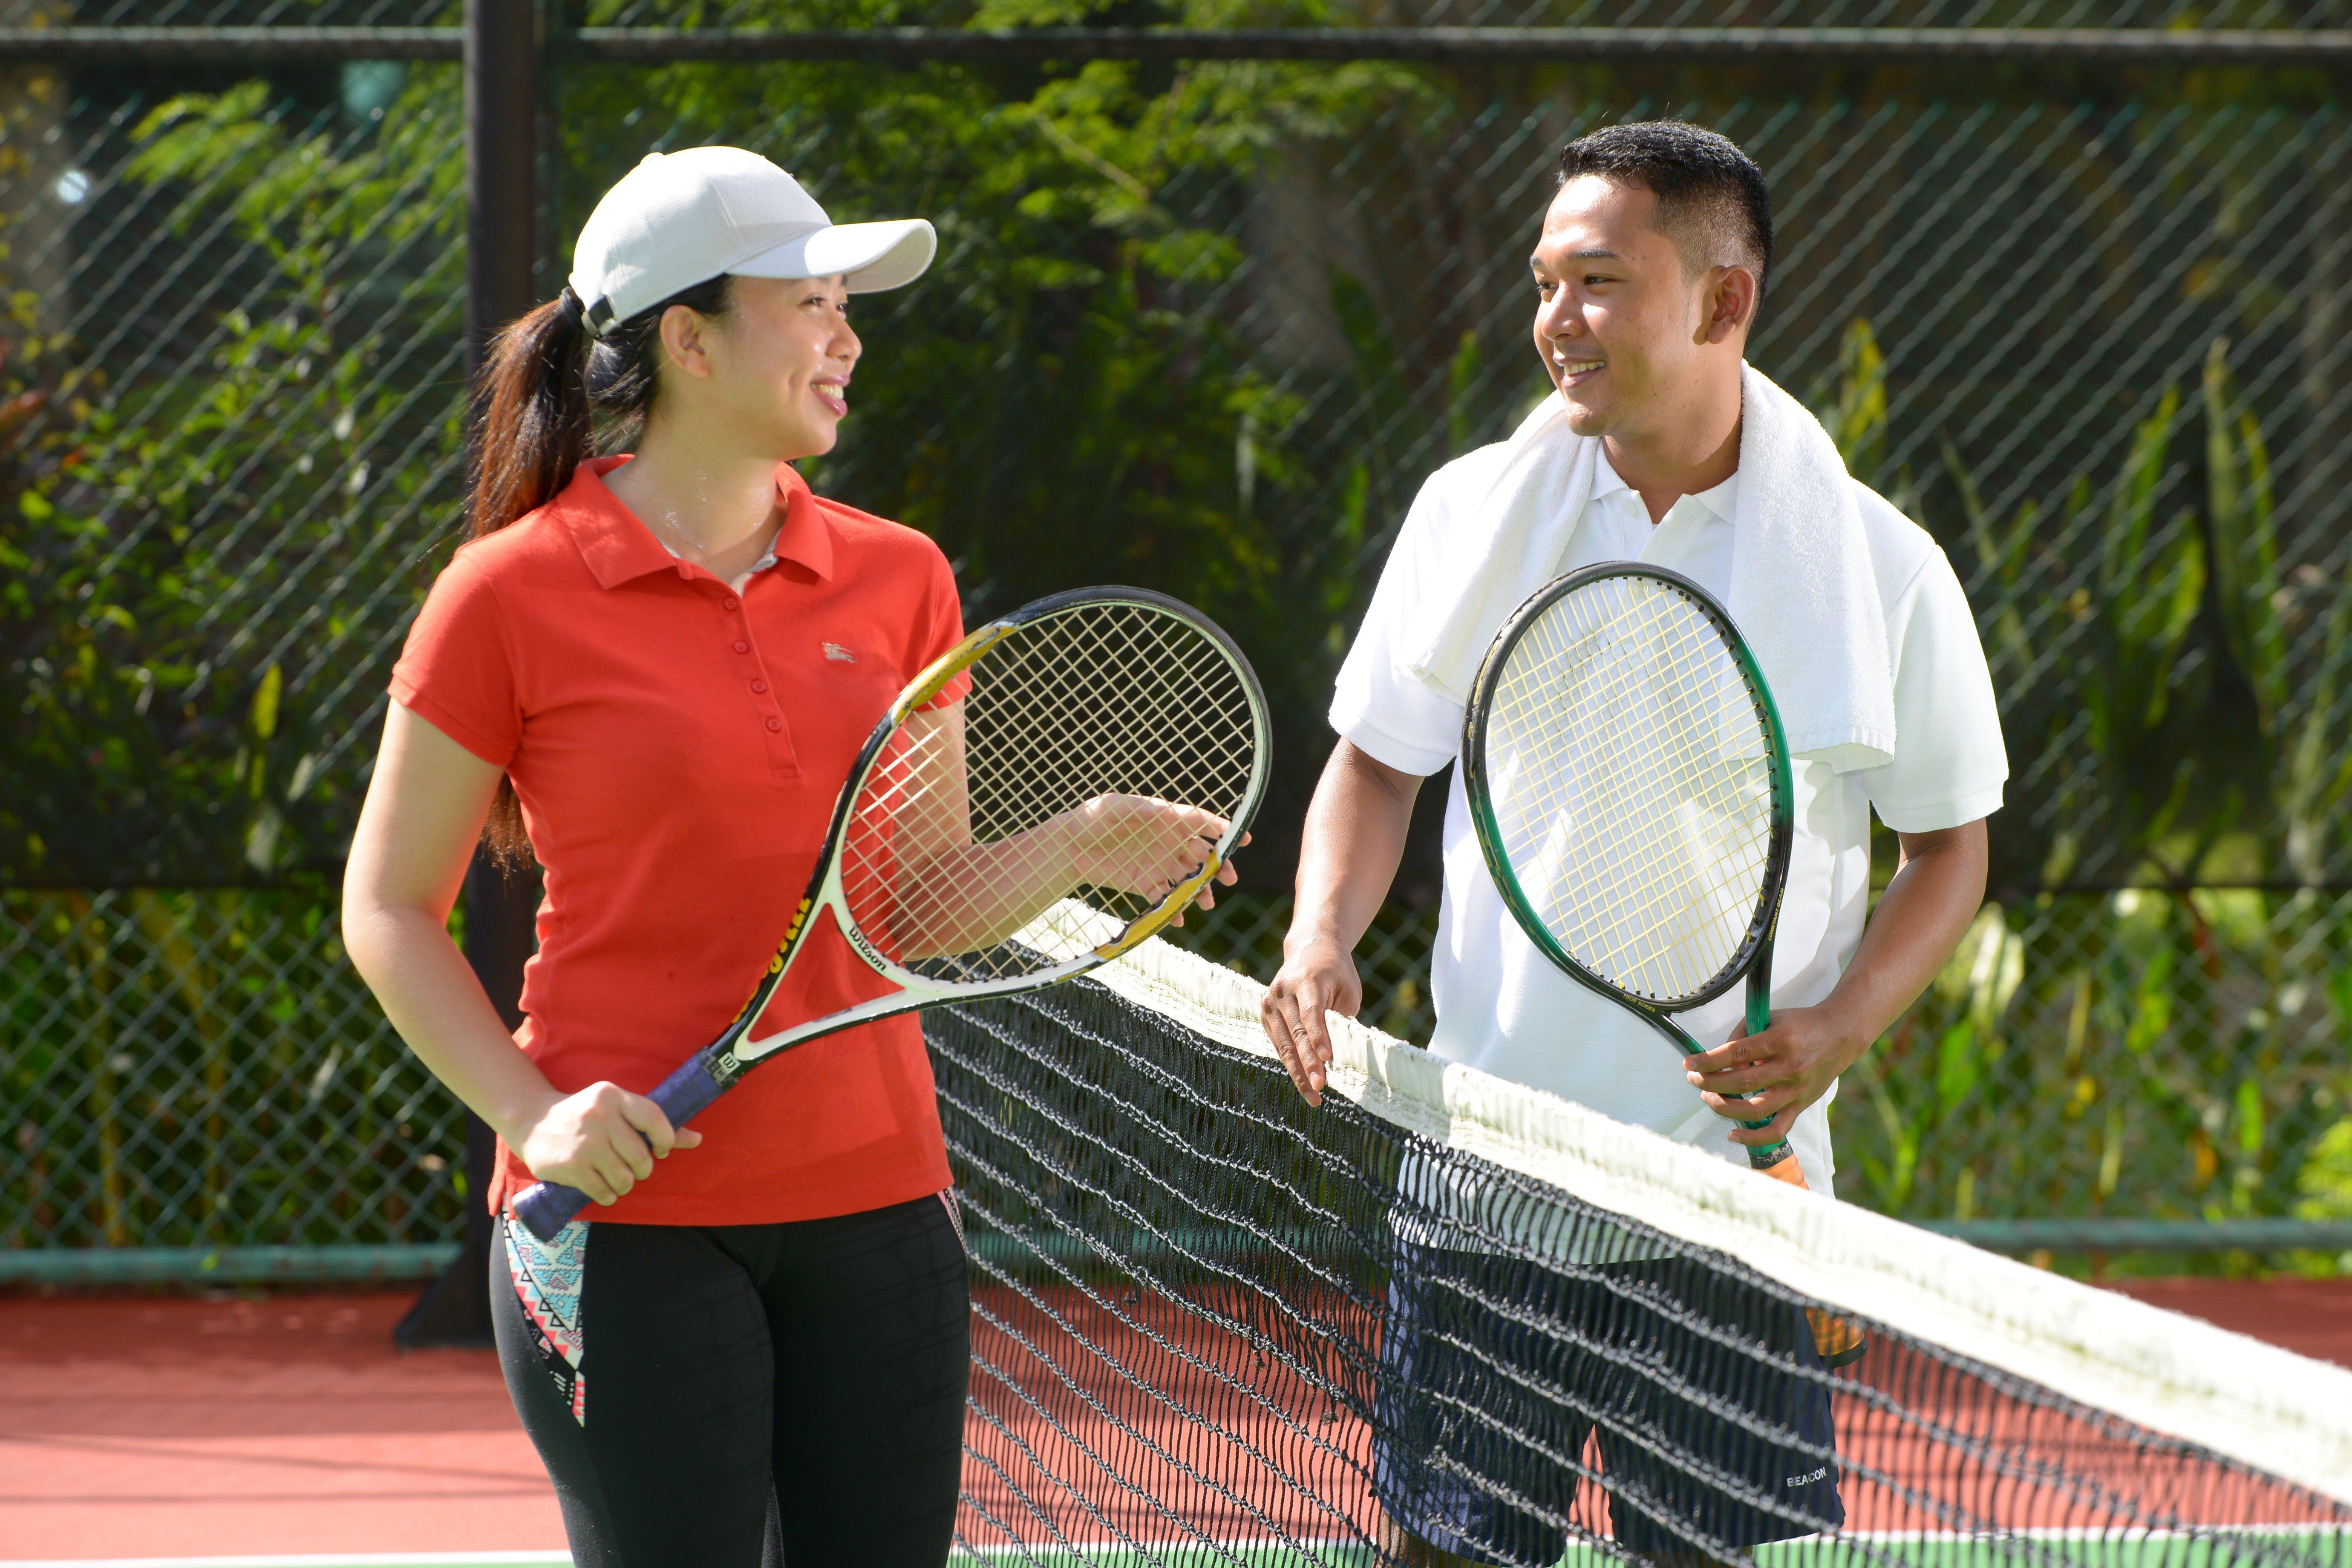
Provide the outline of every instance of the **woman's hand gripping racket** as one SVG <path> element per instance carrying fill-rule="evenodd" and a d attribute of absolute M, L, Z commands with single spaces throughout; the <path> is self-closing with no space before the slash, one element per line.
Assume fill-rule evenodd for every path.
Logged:
<path fill-rule="evenodd" d="M 1145 590 L 1080 589 L 1039 601 L 975 630 L 905 689 L 865 744 L 843 789 L 810 886 L 766 973 L 733 1022 L 650 1094 L 676 1127 L 692 1119 L 753 1067 L 794 1046 L 877 1018 L 943 1004 L 1034 990 L 1080 974 L 1128 951 L 1175 920 L 1223 874 L 1264 794 L 1270 762 L 1267 707 L 1254 671 L 1229 637 L 1189 606 Z M 858 956 L 892 986 L 888 994 L 766 1037 L 748 1037 L 825 909 Z M 514 1200 L 515 1215 L 548 1240 L 590 1202 L 575 1188 L 542 1182 Z"/>
<path fill-rule="evenodd" d="M 1786 736 L 1762 674 L 1725 611 L 1699 586 L 1671 572 L 1616 562 L 1572 573 L 1538 591 L 1507 621 L 1485 657 L 1467 708 L 1463 752 L 1465 794 L 1483 853 L 1508 908 L 1533 942 L 1571 977 L 1640 1016 L 1687 1057 L 1706 1049 L 1674 1019 L 1746 980 L 1746 1032 L 1759 1035 L 1769 1026 L 1772 948 L 1793 837 L 1793 796 Z M 1814 1310 L 1811 1330 L 1825 1363 L 1841 1366 L 1862 1354 L 1862 1334 L 1844 1321 Z M 1748 1149 L 1750 1166 L 1801 1188 L 1808 1184 L 1786 1139 Z"/>

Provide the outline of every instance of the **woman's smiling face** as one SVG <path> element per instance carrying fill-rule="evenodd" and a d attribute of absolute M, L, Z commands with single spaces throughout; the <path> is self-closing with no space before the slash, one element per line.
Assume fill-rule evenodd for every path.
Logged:
<path fill-rule="evenodd" d="M 695 317 L 683 342 L 674 342 L 666 321 L 664 336 L 675 363 L 704 385 L 684 401 L 694 407 L 693 417 L 722 420 L 740 441 L 782 461 L 824 454 L 835 445 L 838 424 L 847 412 L 848 385 L 862 346 L 847 318 L 849 297 L 842 276 L 814 279 L 733 279 L 727 314 L 718 319 Z"/>

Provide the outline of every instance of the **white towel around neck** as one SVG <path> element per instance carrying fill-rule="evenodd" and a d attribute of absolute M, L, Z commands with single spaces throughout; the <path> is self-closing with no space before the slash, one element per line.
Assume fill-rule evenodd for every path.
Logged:
<path fill-rule="evenodd" d="M 1815 416 L 1753 366 L 1742 365 L 1743 405 L 1728 613 L 1757 658 L 1780 713 L 1792 755 L 1826 761 L 1838 773 L 1890 762 L 1895 744 L 1892 674 L 1871 559 L 1851 480 L 1839 453 Z M 1501 467 L 1467 528 L 1445 542 L 1454 574 L 1432 590 L 1427 634 L 1409 648 L 1405 672 L 1455 704 L 1466 702 L 1480 661 L 1509 613 L 1556 575 L 1591 495 L 1601 439 L 1573 435 L 1558 395 L 1547 397 L 1510 438 Z"/>

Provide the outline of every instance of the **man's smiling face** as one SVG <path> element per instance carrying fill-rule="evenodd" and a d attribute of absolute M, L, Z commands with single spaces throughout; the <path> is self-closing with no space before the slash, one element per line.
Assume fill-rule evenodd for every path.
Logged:
<path fill-rule="evenodd" d="M 1530 260 L 1538 300 L 1533 333 L 1536 350 L 1567 405 L 1570 426 L 1577 434 L 1637 441 L 1674 413 L 1704 357 L 1706 287 L 1718 268 L 1691 277 L 1676 243 L 1655 226 L 1657 198 L 1645 188 L 1582 174 L 1561 187 L 1547 212 L 1542 235 Z"/>

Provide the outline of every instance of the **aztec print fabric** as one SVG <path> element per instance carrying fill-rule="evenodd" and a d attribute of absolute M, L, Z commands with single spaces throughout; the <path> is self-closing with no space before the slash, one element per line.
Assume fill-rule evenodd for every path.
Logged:
<path fill-rule="evenodd" d="M 562 1395 L 575 1422 L 584 1426 L 585 1380 L 582 1366 L 584 1350 L 581 1309 L 589 1224 L 577 1218 L 562 1228 L 551 1243 L 541 1243 L 528 1228 L 512 1223 L 510 1213 L 504 1231 L 509 1268 L 515 1292 L 537 1342 L 542 1363 Z"/>

